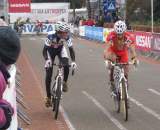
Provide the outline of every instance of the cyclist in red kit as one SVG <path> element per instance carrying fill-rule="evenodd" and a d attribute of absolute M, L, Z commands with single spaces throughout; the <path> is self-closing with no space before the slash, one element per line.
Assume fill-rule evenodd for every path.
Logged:
<path fill-rule="evenodd" d="M 128 63 L 129 59 L 129 51 L 130 49 L 130 54 L 132 62 L 133 62 L 136 66 L 138 62 L 136 53 L 135 48 L 135 38 L 128 32 L 126 32 L 126 23 L 120 20 L 114 24 L 114 31 L 110 32 L 110 33 L 106 39 L 107 47 L 104 51 L 104 56 L 105 62 L 108 67 L 110 70 L 110 77 L 111 87 L 112 89 L 114 85 L 113 82 L 113 67 L 110 66 L 110 61 L 115 62 L 124 63 Z M 125 65 L 124 68 L 125 74 L 125 76 L 128 80 L 128 75 L 129 69 L 128 65 Z"/>

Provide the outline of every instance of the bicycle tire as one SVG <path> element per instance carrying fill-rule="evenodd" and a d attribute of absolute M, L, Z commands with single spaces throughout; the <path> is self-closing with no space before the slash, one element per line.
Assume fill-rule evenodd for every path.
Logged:
<path fill-rule="evenodd" d="M 60 77 L 58 79 L 57 87 L 56 94 L 55 98 L 56 96 L 55 101 L 55 119 L 57 120 L 58 115 L 59 111 L 59 108 L 61 96 L 62 90 L 61 92 L 61 87 L 62 81 Z"/>
<path fill-rule="evenodd" d="M 127 86 L 125 85 L 127 85 L 125 80 L 123 78 L 121 82 L 122 86 L 122 91 L 121 92 L 122 96 L 121 103 L 122 108 L 123 112 L 122 110 L 124 119 L 126 122 L 128 119 L 128 108 L 127 103 L 128 105 L 127 101 L 128 103 L 127 98 Z"/>
<path fill-rule="evenodd" d="M 51 91 L 50 89 L 51 93 L 52 101 L 51 99 L 52 103 L 52 110 L 54 113 L 55 109 L 55 96 L 56 98 L 55 91 L 55 86 L 56 88 L 55 84 L 56 85 L 55 81 L 52 88 L 51 86 Z"/>
<path fill-rule="evenodd" d="M 55 104 L 56 100 L 55 102 L 55 96 L 53 96 L 52 99 L 52 110 L 54 113 L 55 109 Z"/>
<path fill-rule="evenodd" d="M 115 109 L 117 113 L 120 113 L 120 94 L 118 92 L 115 98 L 114 96 L 115 100 L 114 98 L 115 105 Z"/>
<path fill-rule="evenodd" d="M 120 95 L 119 91 L 116 90 L 116 94 L 113 98 L 114 102 L 114 107 L 116 112 L 119 113 L 120 111 Z M 117 87 L 115 86 L 115 88 L 119 88 Z"/>

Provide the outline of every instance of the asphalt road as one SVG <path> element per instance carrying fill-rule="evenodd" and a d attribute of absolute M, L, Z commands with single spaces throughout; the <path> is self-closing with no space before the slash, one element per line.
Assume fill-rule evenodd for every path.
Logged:
<path fill-rule="evenodd" d="M 160 77 L 159 79 L 160 72 L 160 64 L 155 64 L 149 61 L 145 61 L 140 58 L 140 65 L 136 71 L 131 67 L 129 78 L 130 83 L 129 92 L 130 100 L 129 119 L 126 123 L 123 119 L 121 114 L 117 114 L 114 110 L 113 102 L 110 96 L 108 85 L 108 75 L 104 65 L 103 58 L 103 44 L 98 44 L 92 41 L 88 41 L 80 38 L 77 38 L 73 40 L 76 53 L 76 62 L 78 66 L 76 73 L 73 77 L 70 74 L 69 83 L 69 92 L 64 94 L 61 104 L 62 106 L 64 116 L 71 130 L 160 130 Z M 44 36 L 22 36 L 21 41 L 23 49 L 28 56 L 37 74 L 41 78 L 42 82 L 42 86 L 44 86 L 44 74 L 45 76 L 44 67 L 44 61 L 42 57 L 42 49 L 44 42 Z M 44 87 L 41 90 L 45 93 Z"/>

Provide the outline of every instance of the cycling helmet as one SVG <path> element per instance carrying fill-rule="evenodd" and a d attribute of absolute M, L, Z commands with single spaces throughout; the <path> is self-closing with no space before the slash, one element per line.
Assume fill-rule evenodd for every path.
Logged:
<path fill-rule="evenodd" d="M 126 26 L 125 22 L 124 22 L 120 20 L 118 21 L 114 24 L 114 31 L 118 34 L 123 34 L 126 30 Z"/>
<path fill-rule="evenodd" d="M 56 31 L 67 32 L 71 31 L 70 30 L 70 28 L 67 23 L 63 22 L 59 21 L 61 22 L 57 22 L 55 28 Z"/>

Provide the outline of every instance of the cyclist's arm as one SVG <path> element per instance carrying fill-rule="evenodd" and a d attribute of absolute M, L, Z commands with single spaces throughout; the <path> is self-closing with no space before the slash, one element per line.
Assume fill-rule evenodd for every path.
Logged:
<path fill-rule="evenodd" d="M 51 42 L 48 36 L 46 40 L 45 39 L 45 44 L 43 48 L 43 51 L 42 51 L 44 59 L 47 60 L 49 58 L 47 52 L 47 51 L 51 44 L 50 42 Z"/>
<path fill-rule="evenodd" d="M 47 60 L 48 58 L 47 51 L 47 47 L 46 44 L 43 48 L 43 53 L 42 51 L 44 59 Z"/>
<path fill-rule="evenodd" d="M 106 53 L 107 55 L 108 50 L 113 44 L 113 42 L 111 41 L 107 41 L 106 44 L 104 52 L 104 59 L 107 60 Z"/>
<path fill-rule="evenodd" d="M 69 48 L 70 56 L 72 61 L 75 61 L 75 52 L 73 46 L 72 46 L 70 47 Z"/>
<path fill-rule="evenodd" d="M 137 56 L 135 48 L 135 44 L 131 44 L 130 46 L 131 58 L 132 60 L 137 58 Z"/>
<path fill-rule="evenodd" d="M 67 45 L 69 49 L 70 55 L 72 61 L 75 61 L 75 52 L 73 46 L 73 44 L 71 38 L 68 38 L 67 41 Z"/>

